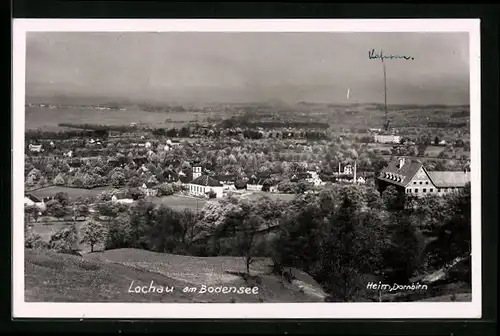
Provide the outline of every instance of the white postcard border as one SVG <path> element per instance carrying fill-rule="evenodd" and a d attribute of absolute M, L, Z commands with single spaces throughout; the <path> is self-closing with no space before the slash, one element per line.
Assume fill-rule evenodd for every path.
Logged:
<path fill-rule="evenodd" d="M 196 19 L 190 20 L 178 19 L 152 20 L 136 19 L 14 19 L 13 24 L 13 135 L 12 151 L 13 175 L 12 213 L 13 223 L 12 247 L 13 318 L 114 318 L 121 319 L 166 318 L 210 319 L 245 318 L 273 319 L 302 318 L 369 318 L 386 319 L 409 318 L 480 318 L 482 305 L 481 270 L 481 170 L 480 117 L 481 113 L 480 98 L 480 19 L 386 19 L 368 20 L 346 19 L 268 19 L 264 20 L 246 19 Z M 26 33 L 31 31 L 60 32 L 78 31 L 95 32 L 107 31 L 166 32 L 311 32 L 469 32 L 470 82 L 471 144 L 472 244 L 472 302 L 358 303 L 240 303 L 236 304 L 162 303 L 40 303 L 24 302 L 24 242 L 23 233 L 24 159 L 25 67 Z"/>

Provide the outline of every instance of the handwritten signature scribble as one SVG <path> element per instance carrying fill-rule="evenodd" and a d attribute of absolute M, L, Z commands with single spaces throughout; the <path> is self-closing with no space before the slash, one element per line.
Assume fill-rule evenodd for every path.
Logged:
<path fill-rule="evenodd" d="M 369 54 L 369 59 L 381 59 L 382 61 L 386 59 L 399 59 L 410 60 L 414 60 L 414 57 L 410 56 L 398 55 L 391 55 L 393 54 L 388 55 L 384 55 L 382 50 L 380 50 L 380 52 L 376 53 L 378 52 L 374 49 L 371 49 L 368 54 Z"/>

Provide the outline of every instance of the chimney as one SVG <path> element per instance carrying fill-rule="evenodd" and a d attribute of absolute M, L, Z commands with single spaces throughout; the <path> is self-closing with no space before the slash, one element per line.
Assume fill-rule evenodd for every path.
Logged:
<path fill-rule="evenodd" d="M 357 165 L 357 161 L 355 161 L 354 166 L 353 178 L 353 182 L 356 183 L 356 175 Z"/>
<path fill-rule="evenodd" d="M 399 164 L 398 168 L 401 169 L 405 162 L 405 158 L 404 157 L 400 157 L 402 158 L 399 158 Z"/>

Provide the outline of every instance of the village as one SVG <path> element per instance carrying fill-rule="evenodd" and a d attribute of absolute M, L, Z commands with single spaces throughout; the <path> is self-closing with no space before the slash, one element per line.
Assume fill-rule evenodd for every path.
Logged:
<path fill-rule="evenodd" d="M 252 129 L 220 129 L 208 126 L 180 130 L 174 129 L 161 132 L 139 129 L 136 123 L 129 125 L 136 130 L 126 132 L 108 131 L 103 138 L 93 137 L 91 132 L 81 136 L 60 138 L 59 132 L 52 141 L 47 133 L 40 139 L 32 139 L 26 146 L 26 191 L 25 204 L 30 214 L 33 207 L 40 209 L 37 218 L 52 215 L 61 219 L 74 217 L 69 204 L 83 204 L 94 212 L 99 194 L 106 193 L 111 201 L 122 204 L 131 204 L 140 199 L 146 198 L 160 204 L 183 206 L 198 211 L 207 200 L 232 196 L 256 199 L 263 195 L 290 200 L 297 194 L 319 193 L 325 185 L 338 184 L 372 185 L 382 193 L 387 186 L 392 186 L 402 194 L 420 197 L 430 194 L 442 195 L 463 188 L 470 179 L 470 163 L 464 159 L 443 161 L 442 153 L 449 149 L 444 140 L 429 140 L 429 146 L 442 149 L 433 162 L 433 158 L 398 155 L 408 153 L 417 154 L 417 140 L 372 128 L 362 139 L 345 135 L 328 140 L 299 140 L 307 132 L 291 128 L 274 130 Z M 47 209 L 47 203 L 54 205 L 55 196 L 67 190 L 71 196 L 61 209 Z M 384 157 L 386 150 L 391 153 L 390 158 Z M 316 129 L 326 139 L 326 132 Z M 171 139 L 166 134 L 178 136 Z M 190 136 L 184 139 L 178 135 Z"/>
<path fill-rule="evenodd" d="M 449 137 L 446 142 L 430 135 L 413 138 L 374 129 L 360 136 L 315 129 L 321 135 L 316 139 L 301 139 L 301 131 L 292 128 L 267 130 L 246 128 L 220 129 L 215 125 L 158 131 L 132 124 L 130 130 L 119 132 L 85 132 L 68 136 L 64 131 L 29 134 L 25 150 L 25 245 L 29 248 L 42 248 L 82 256 L 129 247 L 152 251 L 205 257 L 246 255 L 246 273 L 250 274 L 252 261 L 282 252 L 284 260 L 288 260 L 287 252 L 276 246 L 273 240 L 311 216 L 323 216 L 325 204 L 329 216 L 334 216 L 345 205 L 351 223 L 357 212 L 397 242 L 400 238 L 400 221 L 408 215 L 417 220 L 418 233 L 404 233 L 442 244 L 442 232 L 453 219 L 443 217 L 451 206 L 470 193 L 470 163 L 462 142 Z M 407 279 L 399 264 L 388 261 L 385 277 Z M 441 262 L 452 257 L 441 251 L 441 256 L 425 268 L 426 272 L 440 272 Z M 391 244 L 380 248 L 410 258 L 417 245 L 410 245 L 394 252 Z M 468 259 L 461 254 L 455 262 L 462 266 Z M 273 258 L 274 267 L 280 267 L 281 259 Z M 310 208 L 318 207 L 316 212 L 304 216 Z M 361 205 L 356 205 L 355 197 L 361 197 Z M 380 230 L 363 226 L 358 230 Z M 285 240 L 285 244 L 295 244 L 299 242 Z M 312 276 L 322 277 L 311 269 Z M 242 239 L 251 245 L 241 245 Z M 443 153 L 452 153 L 448 159 Z"/>

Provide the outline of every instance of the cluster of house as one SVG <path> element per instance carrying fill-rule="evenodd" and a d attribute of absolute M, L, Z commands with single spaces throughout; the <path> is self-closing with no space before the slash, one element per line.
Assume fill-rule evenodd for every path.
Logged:
<path fill-rule="evenodd" d="M 471 173 L 466 168 L 462 171 L 427 171 L 423 165 L 419 160 L 412 160 L 402 157 L 392 161 L 385 167 L 381 171 L 377 179 L 377 183 L 381 192 L 389 186 L 394 186 L 402 195 L 424 196 L 429 194 L 442 195 L 453 192 L 465 187 L 471 180 Z"/>

